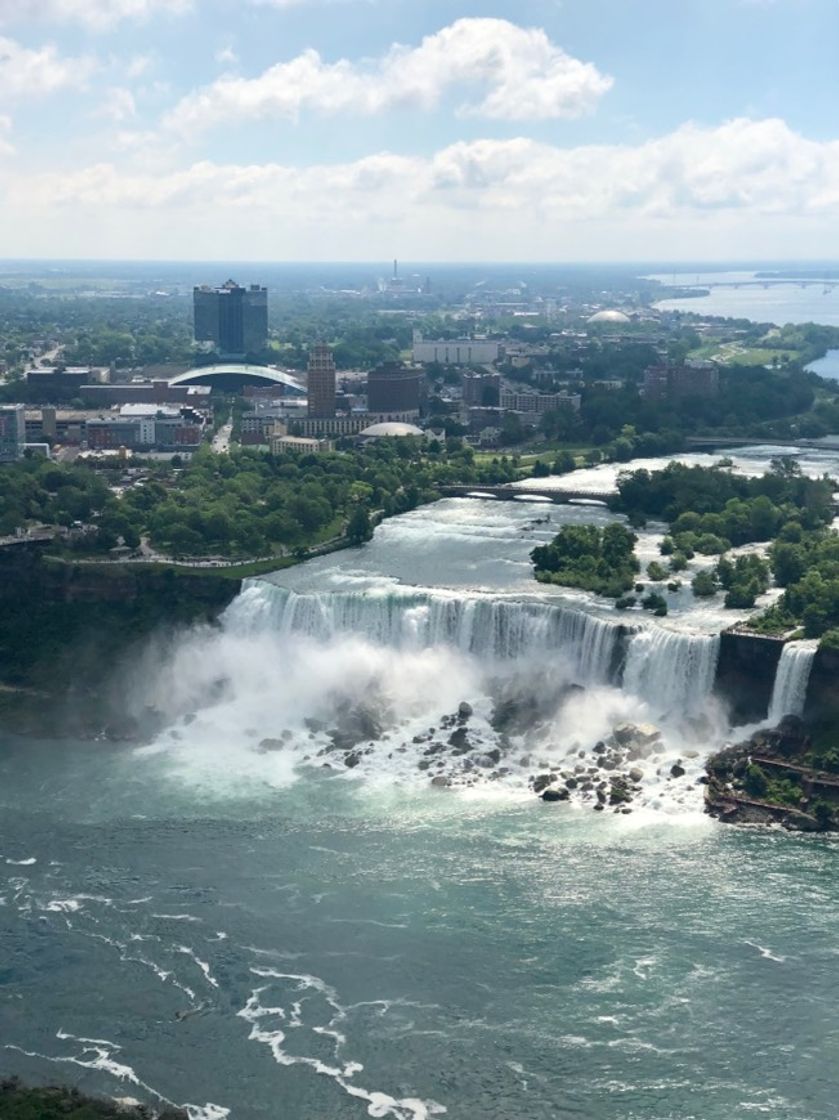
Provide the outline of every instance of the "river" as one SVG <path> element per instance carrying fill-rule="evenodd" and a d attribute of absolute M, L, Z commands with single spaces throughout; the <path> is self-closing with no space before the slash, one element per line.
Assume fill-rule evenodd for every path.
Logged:
<path fill-rule="evenodd" d="M 819 283 L 802 287 L 800 283 L 794 281 L 784 284 L 771 284 L 767 287 L 753 286 L 712 288 L 707 296 L 670 299 L 660 301 L 655 305 L 663 310 L 692 312 L 698 314 L 751 320 L 779 325 L 813 322 L 831 326 L 839 326 L 839 285 L 828 289 Z M 754 278 L 754 272 L 659 274 L 649 277 L 669 286 L 675 283 L 701 287 L 706 284 L 723 283 L 727 284 L 746 283 Z"/>
<path fill-rule="evenodd" d="M 702 756 L 737 734 L 712 694 L 721 611 L 678 591 L 665 623 L 531 581 L 527 553 L 568 520 L 613 517 L 603 508 L 457 499 L 387 521 L 370 544 L 248 583 L 216 631 L 202 630 L 150 650 L 126 692 L 127 707 L 153 703 L 166 714 L 166 727 L 150 745 L 0 741 L 0 1071 L 146 1101 L 184 1103 L 197 1120 L 396 1118 L 737 1120 L 759 1114 L 791 1120 L 834 1120 L 832 1065 L 838 1010 L 839 845 L 832 840 L 726 828 L 702 815 Z M 625 720 L 657 724 L 662 734 L 642 760 L 643 779 L 631 813 L 595 812 L 593 794 L 560 805 L 543 803 L 527 788 L 530 773 L 589 764 L 593 745 Z M 351 767 L 330 743 L 331 729 L 359 709 L 370 722 Z M 466 753 L 434 746 L 465 703 Z M 805 657 L 788 659 L 781 692 L 800 695 L 793 672 Z M 653 525 L 642 537 L 642 553 L 653 557 L 660 534 Z M 520 719 L 499 727 L 501 709 Z"/>

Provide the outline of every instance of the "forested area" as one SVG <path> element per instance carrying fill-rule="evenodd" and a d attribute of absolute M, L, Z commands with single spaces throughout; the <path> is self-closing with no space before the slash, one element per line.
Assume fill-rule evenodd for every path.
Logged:
<path fill-rule="evenodd" d="M 839 535 L 831 527 L 834 516 L 834 482 L 828 478 L 814 479 L 804 477 L 795 461 L 782 457 L 762 476 L 750 478 L 733 473 L 723 462 L 713 467 L 693 467 L 674 462 L 662 471 L 631 470 L 620 474 L 614 509 L 626 514 L 630 524 L 641 528 L 649 519 L 666 522 L 670 529 L 661 544 L 662 562 L 652 561 L 646 569 L 647 580 L 678 590 L 681 576 L 696 556 L 718 556 L 715 564 L 703 566 L 691 579 L 692 590 L 697 597 L 712 597 L 723 591 L 726 608 L 749 610 L 772 583 L 786 590 L 779 602 L 750 623 L 758 631 L 781 634 L 802 625 L 807 637 L 823 637 L 839 646 Z M 534 549 L 531 555 L 537 580 L 588 590 L 617 600 L 619 609 L 635 606 L 637 599 L 630 595 L 639 567 L 632 550 L 637 538 L 618 523 L 600 530 L 593 526 L 565 526 L 551 544 Z M 659 614 L 667 614 L 667 604 L 660 592 L 648 590 L 640 605 Z M 754 543 L 769 544 L 767 558 L 757 552 L 732 554 L 730 550 Z M 642 593 L 646 585 L 637 582 L 635 592 Z"/>
<path fill-rule="evenodd" d="M 119 484 L 124 470 L 65 465 L 35 460 L 4 466 L 0 498 L 0 535 L 34 523 L 54 524 L 70 529 L 71 546 L 81 551 L 108 551 L 120 542 L 134 549 L 145 536 L 153 549 L 175 557 L 219 556 L 242 559 L 305 548 L 327 537 L 346 533 L 360 541 L 370 534 L 370 515 L 390 516 L 439 497 L 439 485 L 505 482 L 516 476 L 515 466 L 505 457 L 477 466 L 472 450 L 432 443 L 428 448 L 412 440 L 387 441 L 342 453 L 273 455 L 259 450 L 236 449 L 229 455 L 215 455 L 208 446 L 201 449 L 184 469 L 144 464 L 142 477 L 126 487 Z"/>

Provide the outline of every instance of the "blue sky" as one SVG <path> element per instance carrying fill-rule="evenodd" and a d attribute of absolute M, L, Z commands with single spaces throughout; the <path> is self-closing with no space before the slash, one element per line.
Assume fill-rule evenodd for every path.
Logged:
<path fill-rule="evenodd" d="M 413 0 L 0 0 L 0 233 L 6 256 L 301 259 L 554 260 L 839 258 L 839 122 L 837 115 L 838 0 L 539 0 L 464 2 Z"/>

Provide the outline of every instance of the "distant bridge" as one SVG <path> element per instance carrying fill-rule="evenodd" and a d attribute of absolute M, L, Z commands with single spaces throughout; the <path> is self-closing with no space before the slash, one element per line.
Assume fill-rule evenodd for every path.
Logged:
<path fill-rule="evenodd" d="M 803 288 L 814 287 L 821 287 L 825 295 L 831 293 L 839 284 L 839 279 L 796 279 L 792 278 L 774 279 L 764 279 L 757 278 L 737 281 L 729 280 L 725 281 L 697 282 L 693 284 L 687 284 L 669 285 L 679 291 L 695 291 L 699 289 L 707 289 L 728 288 L 732 289 L 747 288 L 757 288 L 768 289 L 773 287 L 788 286 Z"/>
<path fill-rule="evenodd" d="M 516 488 L 509 484 L 489 486 L 444 486 L 439 489 L 444 497 L 462 497 L 479 499 L 483 498 L 510 501 L 525 497 L 536 497 L 548 499 L 555 503 L 562 504 L 575 500 L 606 502 L 615 497 L 616 491 L 590 491 L 592 490 Z"/>

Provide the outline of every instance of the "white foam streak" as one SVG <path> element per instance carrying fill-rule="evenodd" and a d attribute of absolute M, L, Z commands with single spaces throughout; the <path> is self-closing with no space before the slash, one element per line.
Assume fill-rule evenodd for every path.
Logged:
<path fill-rule="evenodd" d="M 181 1108 L 187 1112 L 191 1120 L 226 1120 L 231 1110 L 211 1102 L 201 1106 L 186 1104 L 180 1105 L 166 1097 L 151 1086 L 141 1080 L 133 1068 L 122 1061 L 117 1061 L 113 1055 L 120 1053 L 122 1048 L 119 1044 L 103 1039 L 94 1039 L 74 1035 L 60 1028 L 55 1035 L 58 1040 L 81 1044 L 81 1054 L 54 1056 L 28 1050 L 13 1044 L 5 1044 L 4 1049 L 16 1052 L 28 1057 L 58 1064 L 70 1064 L 108 1074 L 121 1082 L 127 1082 L 144 1090 L 159 1103 L 176 1109 Z"/>
<path fill-rule="evenodd" d="M 267 985 L 253 990 L 244 1007 L 236 1014 L 251 1025 L 249 1038 L 268 1046 L 276 1062 L 283 1066 L 305 1065 L 319 1075 L 331 1078 L 347 1095 L 367 1102 L 368 1116 L 384 1120 L 388 1117 L 398 1120 L 425 1120 L 446 1113 L 446 1108 L 436 1102 L 414 1097 L 397 1098 L 380 1090 L 369 1090 L 354 1083 L 353 1078 L 365 1068 L 360 1063 L 344 1060 L 340 1053 L 346 1042 L 345 1034 L 336 1026 L 347 1018 L 347 1011 L 339 1002 L 336 991 L 321 978 L 307 974 L 285 973 L 275 969 L 259 967 L 250 969 L 254 975 L 274 982 L 274 986 L 287 986 L 295 994 L 302 994 L 301 998 L 292 1001 L 290 1011 L 284 1007 L 263 1005 L 260 997 L 273 985 Z M 303 1004 L 311 992 L 322 996 L 330 1011 L 329 1021 L 324 1025 L 315 1025 L 310 1028 L 313 1034 L 331 1039 L 333 1046 L 333 1063 L 327 1062 L 315 1056 L 290 1054 L 284 1047 L 289 1031 L 303 1029 Z M 278 1020 L 284 1024 L 285 1030 L 275 1025 Z"/>

